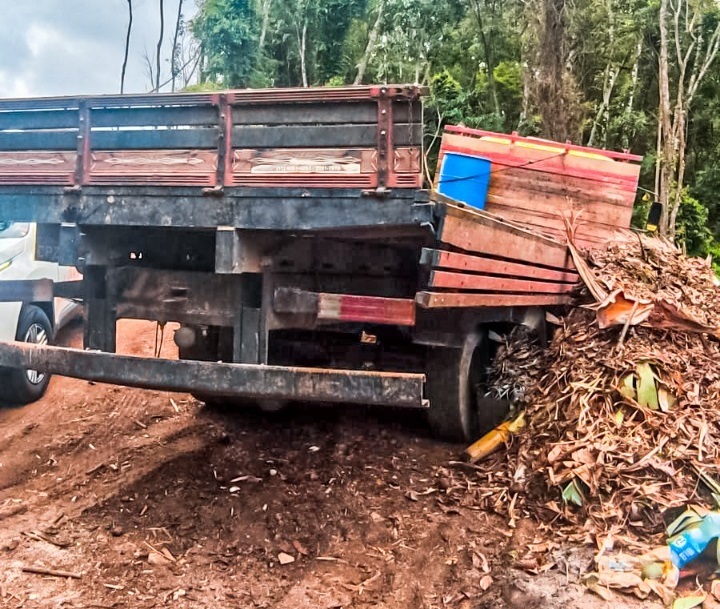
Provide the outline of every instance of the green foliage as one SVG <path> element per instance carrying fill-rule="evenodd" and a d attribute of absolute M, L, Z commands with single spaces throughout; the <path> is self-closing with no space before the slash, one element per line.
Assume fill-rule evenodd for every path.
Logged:
<path fill-rule="evenodd" d="M 562 54 L 561 93 L 569 107 L 557 109 L 570 124 L 565 130 L 578 143 L 631 151 L 644 155 L 640 185 L 651 192 L 655 189 L 658 93 L 659 0 L 589 0 L 565 1 L 560 15 L 543 14 L 545 7 L 558 5 L 554 0 L 244 0 L 197 0 L 200 11 L 191 28 L 201 46 L 201 83 L 191 90 L 212 90 L 231 87 L 302 86 L 304 73 L 308 85 L 344 86 L 354 82 L 363 64 L 362 82 L 416 82 L 431 87 L 425 110 L 428 165 L 432 170 L 443 125 L 454 124 L 529 135 L 545 134 L 552 120 L 538 84 L 543 78 L 543 61 L 548 52 L 542 41 L 558 39 L 542 35 L 550 16 L 562 41 L 550 50 Z M 720 223 L 720 101 L 720 61 L 711 66 L 696 95 L 687 129 L 686 185 L 678 220 L 680 235 L 690 254 L 720 253 Z M 705 1 L 688 5 L 702 7 L 699 49 L 707 45 L 720 14 L 718 6 Z M 634 207 L 633 225 L 644 227 L 649 206 L 642 202 Z M 680 70 L 671 56 L 671 89 L 675 87 Z M 697 60 L 692 56 L 687 69 Z"/>
<path fill-rule="evenodd" d="M 255 86 L 263 80 L 257 70 L 259 51 L 258 19 L 252 0 L 205 0 L 197 17 L 192 24 L 193 33 L 201 43 L 205 61 L 202 73 L 202 80 L 221 84 L 227 88 L 235 88 Z"/>
<path fill-rule="evenodd" d="M 682 193 L 682 197 L 677 222 L 677 239 L 684 244 L 685 249 L 690 256 L 707 256 L 713 243 L 713 235 L 707 225 L 708 221 L 708 209 L 697 200 L 689 195 L 686 188 Z"/>

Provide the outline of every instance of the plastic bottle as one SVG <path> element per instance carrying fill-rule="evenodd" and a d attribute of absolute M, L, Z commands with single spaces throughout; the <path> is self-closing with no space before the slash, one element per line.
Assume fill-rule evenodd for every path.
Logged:
<path fill-rule="evenodd" d="M 720 537 L 720 511 L 709 511 L 702 519 L 691 523 L 682 531 L 668 540 L 671 561 L 679 570 L 702 554 L 712 540 Z"/>

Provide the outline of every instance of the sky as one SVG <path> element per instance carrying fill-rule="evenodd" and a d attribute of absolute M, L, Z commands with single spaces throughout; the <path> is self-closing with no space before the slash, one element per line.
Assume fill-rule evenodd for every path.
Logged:
<path fill-rule="evenodd" d="M 127 0 L 0 0 L 0 98 L 118 93 L 128 19 Z M 134 17 L 125 88 L 125 93 L 143 93 L 151 88 L 144 57 L 145 50 L 153 59 L 160 27 L 159 0 L 133 0 Z M 165 23 L 162 80 L 169 78 L 170 66 L 169 60 L 179 0 L 164 0 Z M 184 0 L 183 12 L 187 20 L 197 12 L 194 0 Z"/>

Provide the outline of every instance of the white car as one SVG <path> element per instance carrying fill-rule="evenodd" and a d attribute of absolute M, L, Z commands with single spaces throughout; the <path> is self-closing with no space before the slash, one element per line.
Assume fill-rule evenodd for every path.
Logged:
<path fill-rule="evenodd" d="M 0 302 L 0 341 L 10 341 L 15 340 L 46 345 L 51 342 L 57 330 L 81 313 L 80 305 L 72 301 L 57 298 L 51 303 Z M 0 280 L 50 279 L 54 281 L 65 281 L 81 278 L 75 268 L 61 267 L 56 263 L 42 262 L 35 260 L 36 225 L 28 223 L 12 223 L 0 222 Z M 49 382 L 49 375 L 37 371 L 0 368 L 0 402 L 16 404 L 27 404 L 42 397 Z"/>

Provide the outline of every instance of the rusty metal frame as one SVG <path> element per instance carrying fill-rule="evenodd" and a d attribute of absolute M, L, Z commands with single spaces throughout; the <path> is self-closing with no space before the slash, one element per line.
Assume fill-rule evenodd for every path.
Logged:
<path fill-rule="evenodd" d="M 155 359 L 57 347 L 31 345 L 26 343 L 9 342 L 0 344 L 0 365 L 17 368 L 32 369 L 85 380 L 140 388 L 225 396 L 339 403 L 350 403 L 411 408 L 427 408 L 427 403 L 423 395 L 425 377 L 421 374 L 287 367 L 247 364 L 235 364 L 181 360 Z"/>

